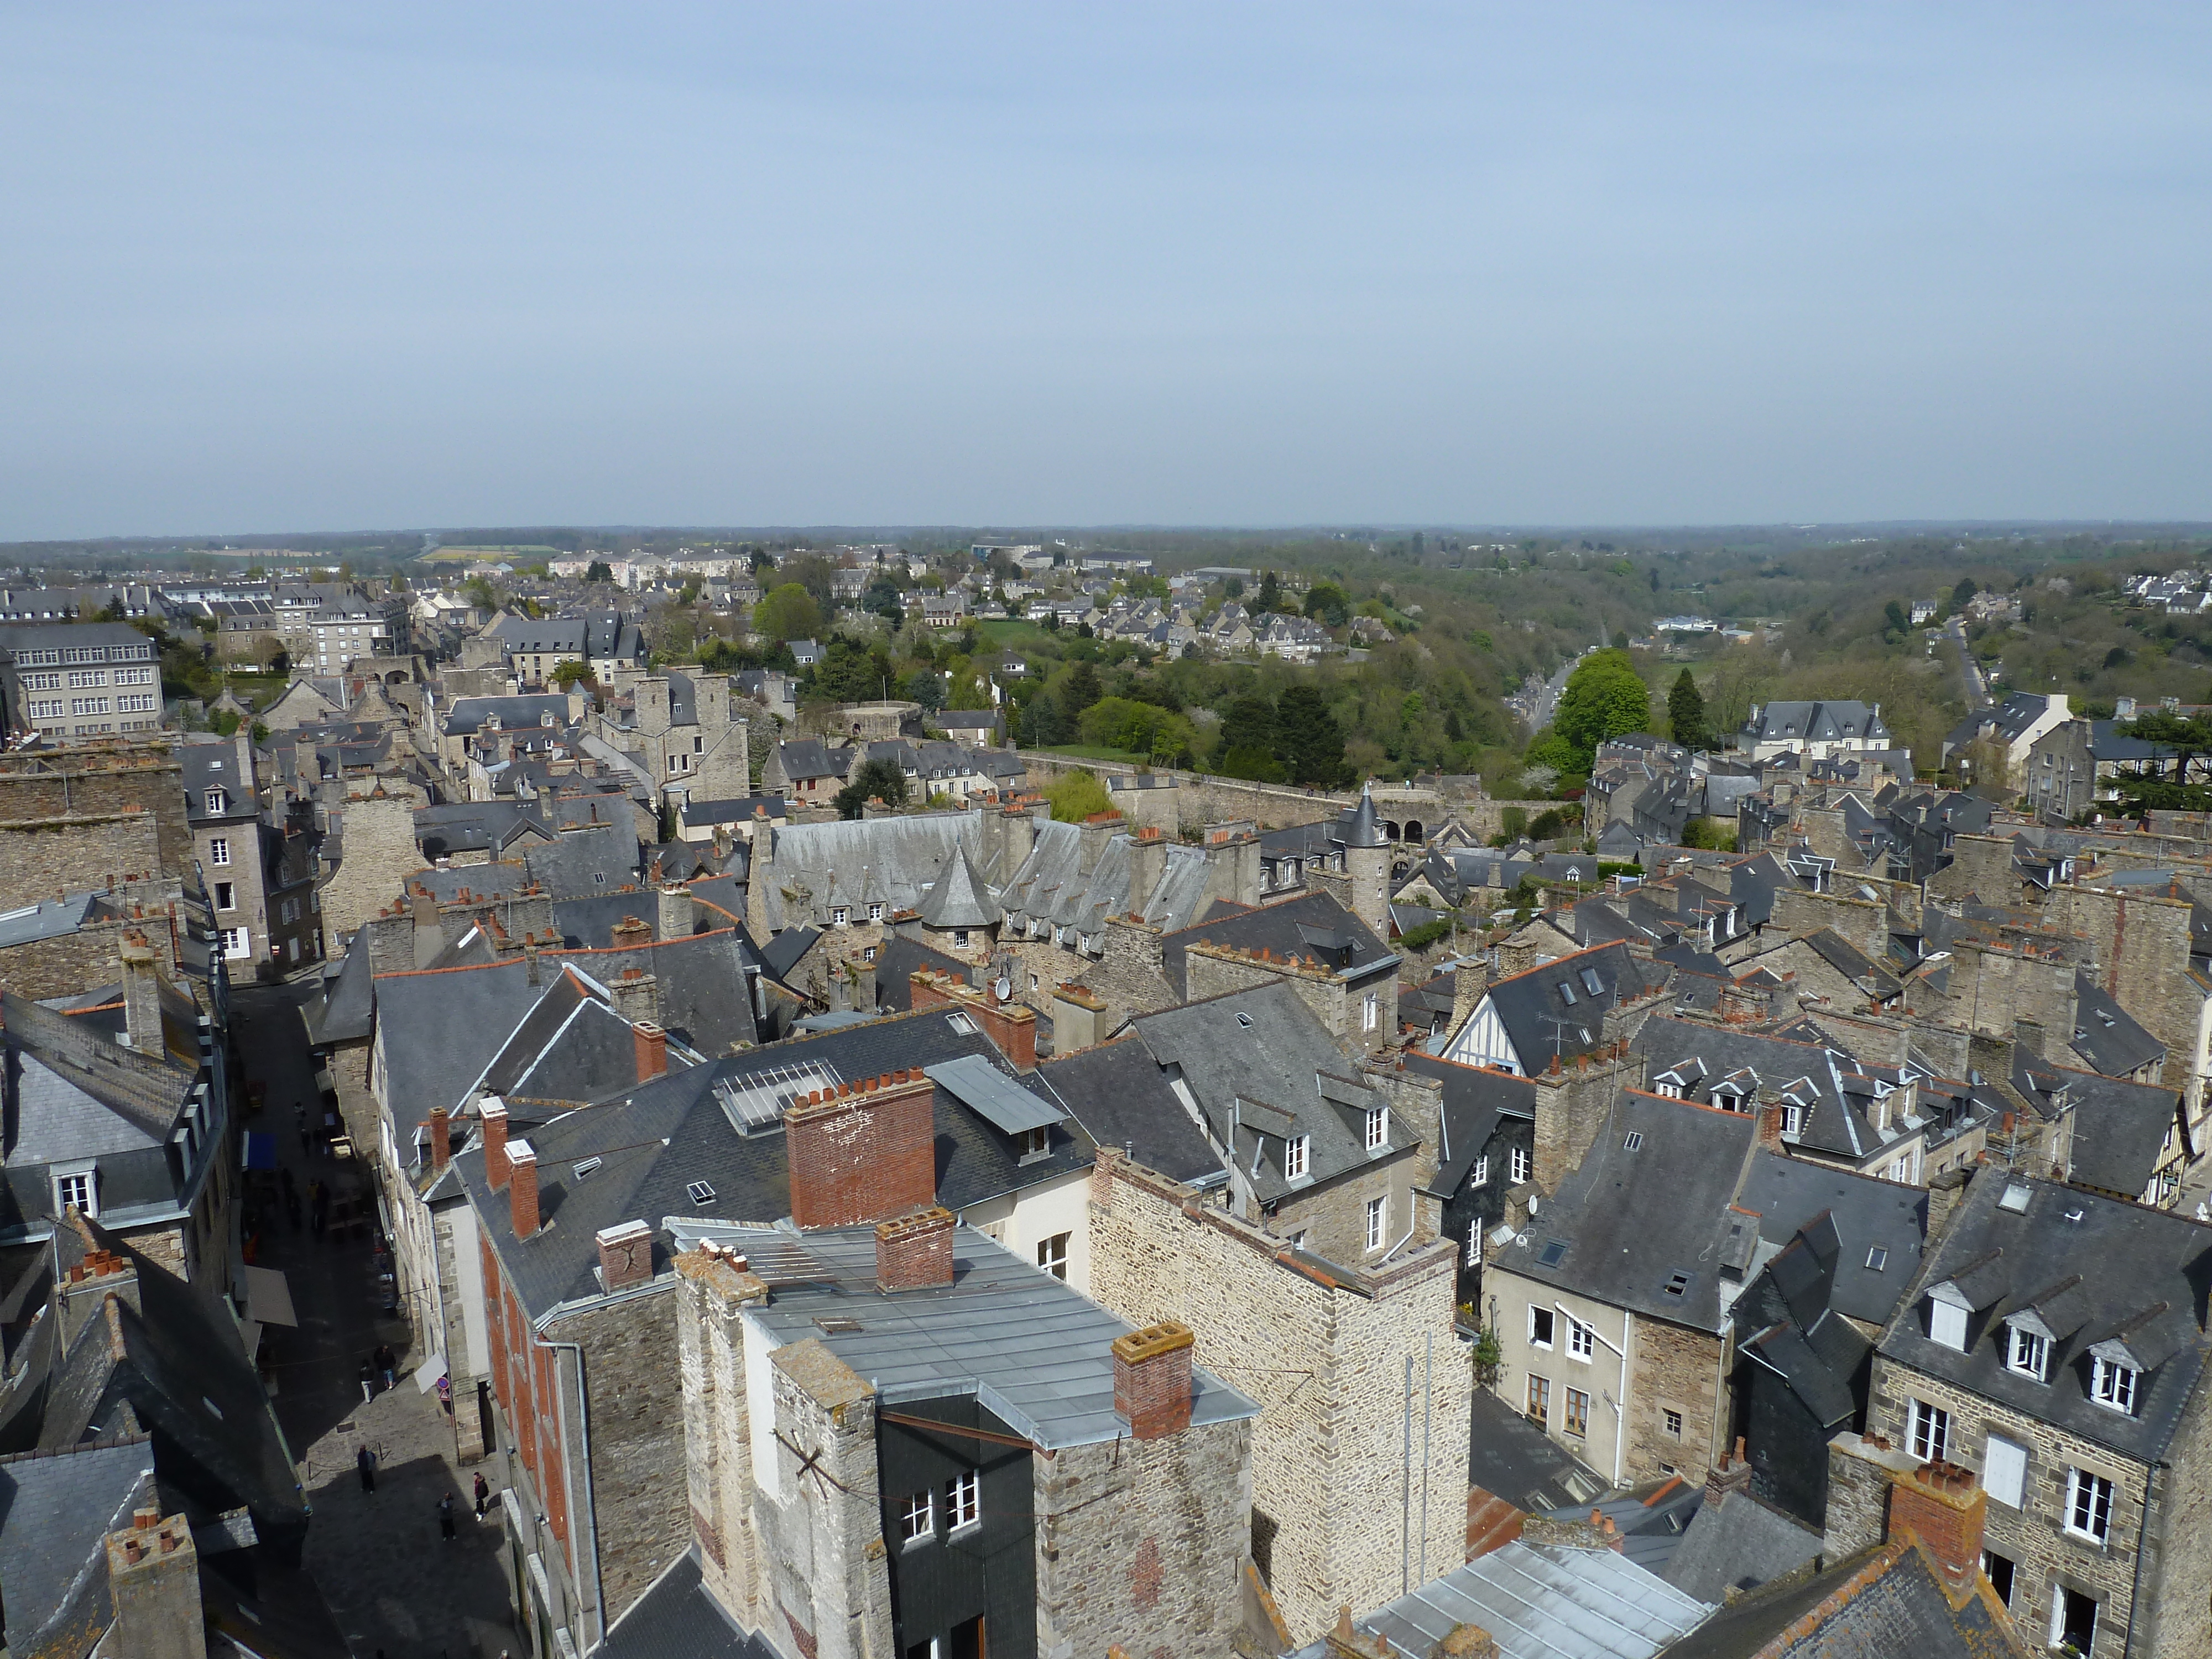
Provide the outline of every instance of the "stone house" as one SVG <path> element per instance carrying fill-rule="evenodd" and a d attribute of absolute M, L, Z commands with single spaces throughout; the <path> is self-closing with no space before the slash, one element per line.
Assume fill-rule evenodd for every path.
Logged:
<path fill-rule="evenodd" d="M 1346 1605 L 1372 1606 L 1399 1592 L 1407 1560 L 1445 1564 L 1463 1556 L 1468 1490 L 1469 1397 L 1451 1317 L 1455 1251 L 1433 1234 L 1433 1208 L 1402 1248 L 1343 1263 L 1219 1209 L 1206 1194 L 1105 1146 L 1100 1149 L 1091 1205 L 1092 1296 L 1131 1323 L 1178 1322 L 1194 1333 L 1197 1361 L 1232 1377 L 1261 1407 L 1250 1438 L 1249 1546 L 1254 1568 L 1280 1620 L 1270 1648 L 1318 1638 Z M 1414 1458 L 1405 1455 L 1409 1401 L 1427 1433 L 1413 1435 Z"/>
<path fill-rule="evenodd" d="M 684 1243 L 732 1225 L 817 1224 L 825 1206 L 908 1192 L 971 1214 L 1052 1278 L 1067 1278 L 1091 1149 L 1056 1107 L 1023 1086 L 979 1030 L 933 1012 L 852 1028 L 708 1064 L 672 1066 L 580 1109 L 549 1109 L 514 1092 L 478 1107 L 479 1144 L 439 1167 L 436 1124 L 421 1179 L 440 1232 L 441 1292 L 457 1391 L 473 1380 L 516 1454 L 507 1473 L 526 1499 L 507 1516 L 518 1547 L 548 1562 L 546 1582 L 529 1590 L 529 1611 L 585 1649 L 682 1553 L 687 1534 L 672 1255 Z M 850 1102 L 851 1136 L 793 1126 L 823 1097 Z M 878 1074 L 865 1070 L 896 1054 L 923 1063 Z M 854 1166 L 833 1180 L 819 1161 L 835 1152 Z M 537 1119 L 523 1137 L 510 1131 L 524 1114 Z M 552 1435 L 549 1422 L 591 1426 Z"/>
<path fill-rule="evenodd" d="M 1193 1363 L 1193 1334 L 1166 1322 L 1136 1331 L 928 1207 L 853 1224 L 730 1231 L 722 1244 L 678 1258 L 691 1547 L 659 1631 L 611 1633 L 609 1659 L 666 1652 L 671 1636 L 698 1653 L 725 1652 L 731 1624 L 763 1650 L 790 1659 L 862 1659 L 878 1654 L 1055 1656 L 1110 1651 L 1171 1652 L 1223 1659 L 1243 1644 L 1248 1595 L 1254 1401 Z"/>
<path fill-rule="evenodd" d="M 1915 1458 L 1973 1468 L 1989 1499 L 1984 1549 L 1988 1576 L 2023 1628 L 2087 1656 L 2203 1654 L 2212 1638 L 2203 1586 L 2212 1571 L 2212 1449 L 2203 1287 L 2212 1273 L 2212 1230 L 2179 1217 L 1986 1165 L 1976 1172 L 1909 1300 L 1888 1325 L 1875 1354 L 1867 1436 Z"/>
<path fill-rule="evenodd" d="M 1547 1063 L 1590 1054 L 1637 1029 L 1657 1006 L 1669 969 L 1635 957 L 1626 944 L 1617 941 L 1566 954 L 1542 965 L 1489 981 L 1482 997 L 1439 1051 L 1443 1058 L 1526 1076 L 1544 1070 Z"/>
<path fill-rule="evenodd" d="M 1510 1193 L 1530 1181 L 1534 1167 L 1535 1125 L 1535 1083 L 1511 1073 L 1439 1059 L 1409 1048 L 1402 1061 L 1408 1071 L 1436 1081 L 1441 1091 L 1437 1169 L 1429 1188 L 1442 1205 L 1440 1231 L 1461 1252 L 1461 1273 L 1455 1301 L 1463 1307 L 1481 1310 L 1482 1269 L 1493 1236 L 1507 1224 Z"/>
<path fill-rule="evenodd" d="M 156 954 L 142 937 L 126 936 L 120 949 L 121 983 L 85 991 L 51 1006 L 0 990 L 0 1050 L 6 1060 L 0 1091 L 7 1126 L 0 1245 L 37 1244 L 51 1239 L 73 1209 L 184 1278 L 220 1296 L 228 1287 L 232 1224 L 239 1184 L 227 1057 L 227 987 L 210 999 L 211 1012 L 161 975 Z"/>
<path fill-rule="evenodd" d="M 787 740 L 772 746 L 763 765 L 760 786 L 763 792 L 782 797 L 794 811 L 807 808 L 825 809 L 845 782 L 857 753 L 851 746 L 832 748 L 816 738 Z"/>

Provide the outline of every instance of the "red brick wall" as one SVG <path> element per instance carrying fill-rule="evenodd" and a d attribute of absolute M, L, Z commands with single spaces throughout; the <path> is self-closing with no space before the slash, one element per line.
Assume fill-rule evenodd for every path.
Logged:
<path fill-rule="evenodd" d="M 822 1091 L 786 1110 L 787 1143 L 793 1219 L 802 1228 L 868 1224 L 932 1205 L 935 1196 L 935 1161 L 932 1082 L 917 1069 L 842 1087 L 833 1095 Z"/>
<path fill-rule="evenodd" d="M 526 1310 L 507 1281 L 503 1267 L 489 1242 L 480 1236 L 487 1303 L 487 1322 L 491 1348 L 490 1382 L 514 1439 L 517 1455 L 530 1475 L 551 1530 L 565 1547 L 568 1542 L 565 1462 L 560 1436 L 554 1351 L 536 1344 Z"/>

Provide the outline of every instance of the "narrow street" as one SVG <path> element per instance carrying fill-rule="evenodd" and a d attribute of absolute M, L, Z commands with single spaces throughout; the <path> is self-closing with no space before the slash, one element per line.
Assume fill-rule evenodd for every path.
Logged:
<path fill-rule="evenodd" d="M 457 1466 L 453 1433 L 435 1392 L 417 1390 L 411 1369 L 422 1361 L 404 1318 L 382 1315 L 370 1226 L 342 1237 L 314 1236 L 307 1201 L 310 1183 L 368 1191 L 366 1170 L 309 1152 L 295 1127 L 295 1103 L 307 1103 L 311 1121 L 318 1115 L 312 1058 L 298 1010 L 313 991 L 301 985 L 234 991 L 234 1029 L 250 1082 L 265 1085 L 265 1105 L 246 1127 L 274 1136 L 280 1165 L 290 1173 L 300 1199 L 300 1224 L 292 1227 L 277 1203 L 256 1264 L 284 1271 L 300 1326 L 264 1333 L 264 1366 L 275 1381 L 274 1405 L 313 1511 L 305 1562 L 315 1576 L 358 1659 L 496 1659 L 503 1652 L 521 1659 L 528 1647 L 509 1625 L 497 1521 L 476 1522 L 470 1499 L 471 1468 Z M 363 1401 L 362 1370 L 380 1343 L 389 1343 L 398 1358 L 394 1388 Z M 447 1492 L 454 1494 L 458 1538 L 441 1540 L 436 1504 Z M 355 1460 L 364 1444 L 378 1456 L 374 1493 L 362 1492 Z"/>

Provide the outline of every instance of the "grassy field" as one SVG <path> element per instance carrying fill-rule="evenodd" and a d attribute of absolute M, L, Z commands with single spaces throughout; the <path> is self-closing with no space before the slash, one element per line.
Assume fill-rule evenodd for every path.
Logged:
<path fill-rule="evenodd" d="M 1078 744 L 1048 747 L 1040 752 L 1076 759 L 1143 764 L 1147 762 L 1148 757 L 1136 752 L 1106 746 Z"/>
<path fill-rule="evenodd" d="M 978 621 L 972 624 L 979 640 L 1000 649 L 1010 647 L 1024 647 L 1036 645 L 1047 639 L 1047 633 L 1039 624 L 1025 619 L 1010 618 Z"/>
<path fill-rule="evenodd" d="M 428 553 L 417 556 L 416 562 L 428 563 L 460 563 L 487 557 L 507 559 L 520 556 L 532 556 L 539 557 L 568 557 L 562 550 L 548 546 L 442 546 Z"/>

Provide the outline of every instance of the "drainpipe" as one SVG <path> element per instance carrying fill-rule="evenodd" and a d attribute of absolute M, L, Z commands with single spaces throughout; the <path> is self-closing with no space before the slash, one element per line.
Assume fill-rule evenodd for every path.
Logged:
<path fill-rule="evenodd" d="M 586 1653 L 604 1640 L 606 1626 L 597 1524 L 592 1482 L 590 1435 L 584 1384 L 584 1353 L 580 1343 L 556 1340 L 539 1334 L 535 1339 L 539 1345 L 556 1351 L 565 1350 L 573 1354 L 578 1407 L 577 1416 L 582 1453 L 583 1487 L 583 1513 L 590 1530 L 590 1570 L 592 1599 L 592 1614 L 598 1632 L 581 1644 Z M 566 1437 L 568 1400 L 565 1391 L 557 1394 L 563 1438 L 563 1468 L 567 1469 Z M 570 1508 L 572 1515 L 576 1513 L 572 1490 Z"/>

